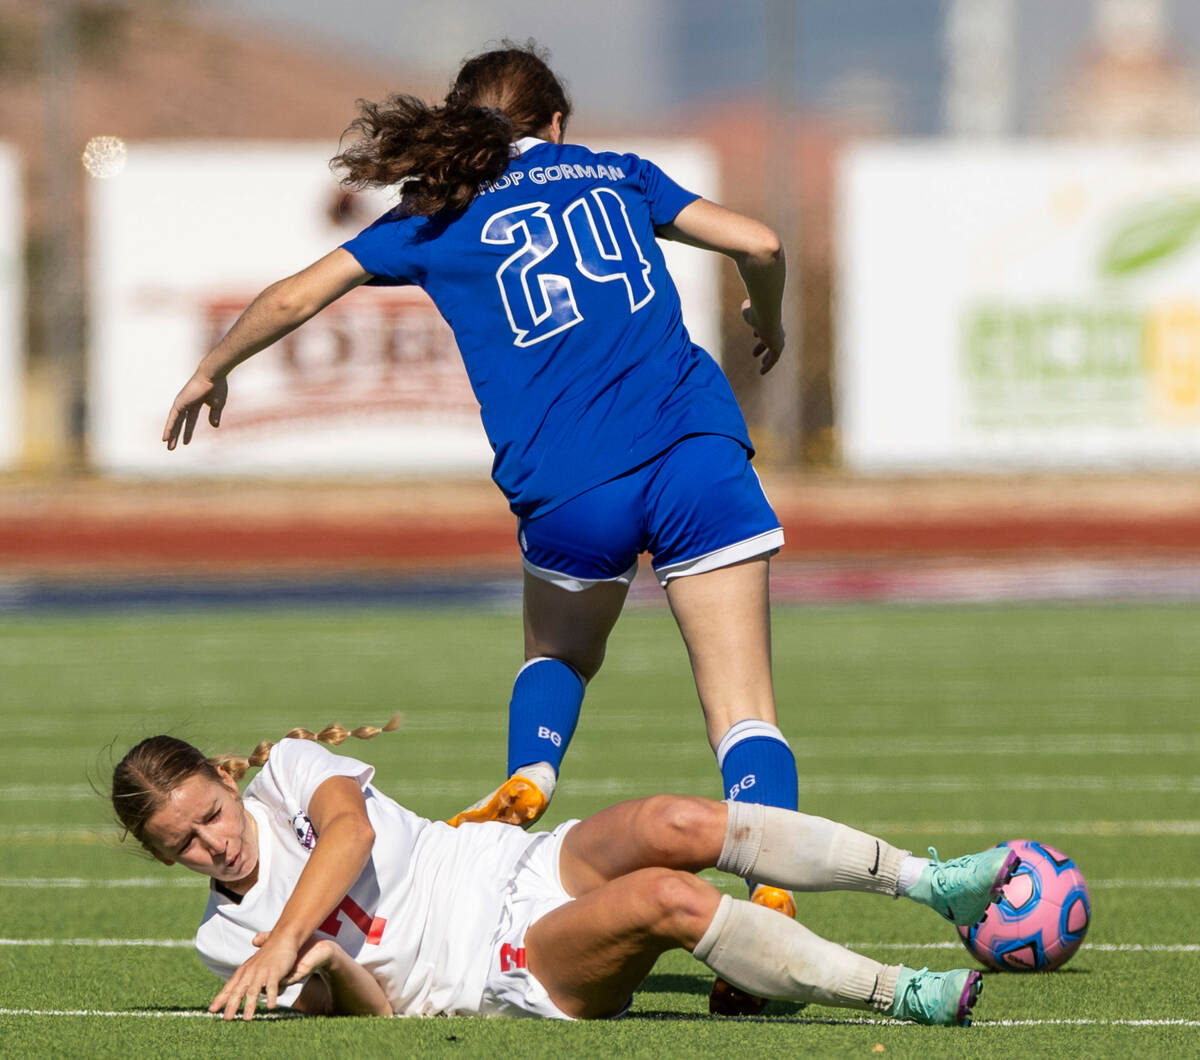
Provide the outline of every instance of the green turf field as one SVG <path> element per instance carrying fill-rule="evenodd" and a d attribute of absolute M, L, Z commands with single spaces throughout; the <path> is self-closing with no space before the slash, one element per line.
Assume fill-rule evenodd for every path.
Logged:
<path fill-rule="evenodd" d="M 721 1021 L 706 1016 L 709 973 L 684 953 L 662 960 L 623 1022 L 587 1025 L 483 1020 L 285 1020 L 226 1026 L 201 1015 L 217 984 L 186 946 L 205 901 L 205 884 L 120 848 L 105 805 L 89 788 L 135 740 L 167 730 L 212 750 L 243 750 L 296 724 L 382 722 L 396 708 L 407 714 L 403 731 L 348 748 L 376 764 L 378 786 L 422 814 L 445 816 L 483 793 L 503 770 L 506 695 L 519 658 L 519 615 L 432 609 L 6 617 L 0 620 L 0 715 L 7 751 L 0 789 L 0 840 L 6 853 L 0 888 L 0 1052 L 5 1055 L 320 1056 L 838 1056 L 1198 1055 L 1200 1040 L 1200 607 L 1065 606 L 783 609 L 776 612 L 775 651 L 781 723 L 798 757 L 802 808 L 877 832 L 920 853 L 931 843 L 946 857 L 1008 838 L 1041 838 L 1073 855 L 1091 881 L 1094 917 L 1087 945 L 1064 971 L 1040 976 L 990 975 L 972 1029 L 888 1025 L 836 1010 L 774 1005 L 758 1020 Z M 666 612 L 650 607 L 624 616 L 590 694 L 547 826 L 624 798 L 665 790 L 717 796 L 719 787 L 681 645 Z M 887 961 L 946 968 L 970 961 L 947 924 L 912 903 L 838 894 L 801 897 L 800 918 L 816 931 Z"/>

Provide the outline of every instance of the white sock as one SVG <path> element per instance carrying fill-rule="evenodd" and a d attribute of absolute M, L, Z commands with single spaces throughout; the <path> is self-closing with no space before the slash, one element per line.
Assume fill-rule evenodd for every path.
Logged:
<path fill-rule="evenodd" d="M 899 966 L 886 966 L 820 937 L 793 920 L 780 917 L 779 913 L 724 895 L 713 919 L 692 953 L 728 982 L 755 996 L 873 1010 L 884 1013 L 893 1003 Z"/>
<path fill-rule="evenodd" d="M 728 801 L 728 822 L 723 847 L 714 867 L 758 882 L 800 891 L 848 890 L 896 895 L 899 869 L 906 853 L 875 837 L 827 819 L 752 803 Z"/>
<path fill-rule="evenodd" d="M 902 895 L 906 894 L 918 880 L 923 872 L 931 863 L 930 859 L 906 855 L 900 867 L 897 885 L 897 892 Z"/>
<path fill-rule="evenodd" d="M 548 801 L 553 797 L 556 786 L 557 773 L 554 767 L 548 762 L 544 761 L 525 765 L 516 770 L 514 775 L 522 776 L 531 781 L 536 785 Z"/>

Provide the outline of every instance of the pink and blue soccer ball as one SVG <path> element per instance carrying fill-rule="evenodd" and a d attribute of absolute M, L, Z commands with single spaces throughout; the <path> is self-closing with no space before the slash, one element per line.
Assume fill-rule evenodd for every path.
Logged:
<path fill-rule="evenodd" d="M 1010 848 L 1020 857 L 1021 863 L 1010 881 L 1002 887 L 1000 900 L 988 908 L 986 916 L 978 924 L 958 929 L 966 947 L 980 962 L 996 970 L 1026 972 L 1051 970 L 1060 967 L 1075 954 L 1083 942 L 1091 919 L 1091 901 L 1085 878 L 1074 862 L 1063 853 L 1045 844 L 1029 840 L 1012 840 L 997 845 Z"/>

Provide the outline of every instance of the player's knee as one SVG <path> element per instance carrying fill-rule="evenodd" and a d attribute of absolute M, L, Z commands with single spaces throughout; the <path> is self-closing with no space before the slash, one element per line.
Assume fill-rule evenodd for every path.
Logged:
<path fill-rule="evenodd" d="M 647 908 L 652 911 L 652 931 L 659 936 L 690 948 L 698 941 L 711 921 L 720 900 L 720 893 L 714 887 L 690 873 L 676 870 L 658 869 L 647 871 L 644 887 Z"/>
<path fill-rule="evenodd" d="M 527 639 L 525 649 L 526 661 L 536 658 L 545 658 L 562 662 L 580 676 L 586 684 L 593 678 L 600 668 L 605 656 L 605 645 L 593 646 L 574 646 L 531 639 Z"/>
<path fill-rule="evenodd" d="M 644 840 L 654 863 L 670 867 L 691 867 L 709 865 L 720 849 L 724 832 L 724 808 L 722 804 L 698 797 L 663 795 L 647 799 L 643 812 Z"/>
<path fill-rule="evenodd" d="M 582 676 L 585 682 L 590 682 L 602 666 L 606 653 L 606 645 L 602 643 L 599 647 L 580 653 L 577 664 L 572 663 L 577 672 Z"/>

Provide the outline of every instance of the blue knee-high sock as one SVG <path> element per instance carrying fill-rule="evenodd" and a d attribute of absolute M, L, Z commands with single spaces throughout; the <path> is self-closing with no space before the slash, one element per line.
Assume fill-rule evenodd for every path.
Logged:
<path fill-rule="evenodd" d="M 777 727 L 766 722 L 755 720 L 745 720 L 732 726 L 718 744 L 717 757 L 727 799 L 762 804 L 795 811 L 798 807 L 798 774 L 793 753 Z M 746 880 L 752 894 L 755 887 L 754 881 Z"/>
<path fill-rule="evenodd" d="M 560 660 L 542 657 L 529 660 L 517 674 L 509 707 L 508 770 L 510 776 L 522 766 L 541 761 L 549 762 L 557 772 L 577 725 L 585 689 L 585 682 L 573 668 Z"/>
<path fill-rule="evenodd" d="M 727 799 L 757 803 L 795 811 L 798 807 L 798 778 L 794 755 L 779 729 L 770 723 L 756 720 L 746 720 L 733 725 L 721 740 L 716 751 Z"/>

